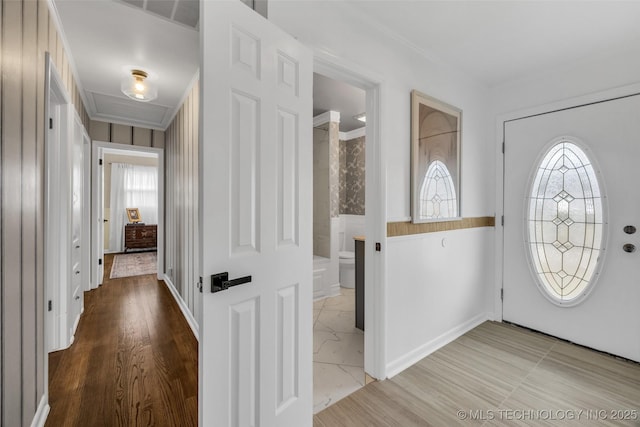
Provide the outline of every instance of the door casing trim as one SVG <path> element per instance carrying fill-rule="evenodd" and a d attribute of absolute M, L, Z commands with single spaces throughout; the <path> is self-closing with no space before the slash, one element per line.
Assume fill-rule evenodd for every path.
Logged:
<path fill-rule="evenodd" d="M 349 84 L 366 91 L 366 155 L 365 204 L 366 220 L 365 231 L 368 244 L 365 245 L 365 287 L 368 291 L 365 295 L 365 320 L 366 328 L 364 333 L 365 349 L 364 372 L 376 379 L 387 379 L 386 336 L 386 235 L 387 231 L 386 218 L 386 174 L 385 149 L 381 139 L 384 127 L 382 104 L 386 90 L 383 78 L 345 59 L 323 50 L 314 49 L 314 72 Z M 374 250 L 374 242 L 380 242 L 382 251 L 378 252 Z"/>

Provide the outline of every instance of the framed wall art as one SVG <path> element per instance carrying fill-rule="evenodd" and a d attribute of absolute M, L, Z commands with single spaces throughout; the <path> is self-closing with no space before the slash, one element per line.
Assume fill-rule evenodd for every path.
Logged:
<path fill-rule="evenodd" d="M 141 221 L 141 217 L 138 208 L 126 208 L 128 219 L 130 223 L 137 223 Z"/>
<path fill-rule="evenodd" d="M 462 110 L 413 90 L 411 95 L 411 206 L 413 223 L 461 219 L 460 208 L 460 169 L 461 130 Z"/>

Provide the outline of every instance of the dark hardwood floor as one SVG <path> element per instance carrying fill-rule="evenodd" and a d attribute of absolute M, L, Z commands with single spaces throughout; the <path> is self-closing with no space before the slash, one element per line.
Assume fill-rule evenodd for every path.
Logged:
<path fill-rule="evenodd" d="M 51 409 L 46 427 L 69 426 L 197 426 L 198 352 L 196 339 L 166 286 L 153 275 L 138 276 L 116 279 L 108 279 L 113 257 L 105 256 L 105 278 L 102 286 L 85 294 L 85 309 L 79 324 L 74 343 L 70 348 L 49 354 L 49 400 Z"/>

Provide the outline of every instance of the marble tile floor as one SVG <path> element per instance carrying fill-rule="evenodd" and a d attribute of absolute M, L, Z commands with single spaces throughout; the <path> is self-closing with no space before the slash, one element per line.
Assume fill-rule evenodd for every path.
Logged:
<path fill-rule="evenodd" d="M 364 333 L 355 327 L 355 290 L 341 288 L 341 295 L 320 300 L 314 302 L 314 353 L 313 357 L 314 373 L 314 414 L 320 411 L 364 386 L 365 377 L 364 370 Z"/>

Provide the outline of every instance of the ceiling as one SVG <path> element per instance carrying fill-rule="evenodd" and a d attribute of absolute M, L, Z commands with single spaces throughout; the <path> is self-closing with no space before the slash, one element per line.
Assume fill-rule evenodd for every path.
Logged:
<path fill-rule="evenodd" d="M 391 33 L 397 38 L 403 39 L 432 60 L 450 65 L 490 87 L 517 80 L 569 64 L 575 64 L 590 58 L 632 51 L 640 49 L 640 2 L 636 1 L 423 1 L 388 0 L 384 1 L 355 1 L 351 3 L 358 13 L 371 21 L 376 27 Z"/>
<path fill-rule="evenodd" d="M 164 129 L 168 126 L 196 75 L 199 65 L 199 34 L 193 24 L 197 26 L 198 2 L 191 0 L 131 0 L 127 2 L 111 0 L 54 0 L 79 78 L 79 83 L 90 117 L 94 119 L 160 129 Z M 158 98 L 150 102 L 137 102 L 125 96 L 120 90 L 120 82 L 134 68 L 141 68 L 149 73 L 149 81 L 158 86 Z"/>
<path fill-rule="evenodd" d="M 365 91 L 345 83 L 314 73 L 313 86 L 313 113 L 314 117 L 327 111 L 335 111 L 341 113 L 339 129 L 342 132 L 348 132 L 355 129 L 363 127 L 364 123 L 354 118 L 354 116 L 364 113 L 366 108 L 366 96 Z"/>
<path fill-rule="evenodd" d="M 474 1 L 338 0 L 329 4 L 333 7 L 343 6 L 353 12 L 346 19 L 363 19 L 384 33 L 408 45 L 431 61 L 451 67 L 490 88 L 570 64 L 576 64 L 587 59 L 622 53 L 639 54 L 640 44 L 640 1 Z M 198 0 L 53 0 L 59 15 L 90 116 L 94 119 L 164 129 L 168 126 L 196 75 L 199 65 Z M 315 78 L 314 113 L 332 109 L 342 112 L 344 130 L 358 125 L 349 121 L 363 109 L 349 93 L 356 93 L 357 89 L 323 78 Z M 159 97 L 151 103 L 132 101 L 120 92 L 120 80 L 135 66 L 150 72 L 150 80 L 157 84 Z M 295 7 L 303 14 L 306 1 L 269 0 L 273 8 Z"/>

